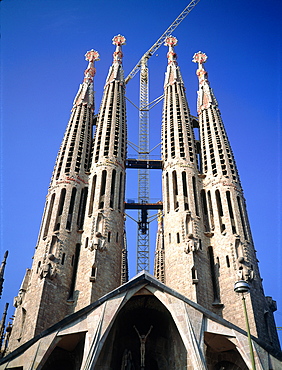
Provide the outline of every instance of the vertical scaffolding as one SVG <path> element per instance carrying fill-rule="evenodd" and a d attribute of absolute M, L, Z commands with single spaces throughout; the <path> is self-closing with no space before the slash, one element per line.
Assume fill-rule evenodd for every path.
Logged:
<path fill-rule="evenodd" d="M 149 87 L 148 75 L 147 56 L 145 56 L 141 59 L 140 80 L 140 94 L 139 117 L 139 149 L 138 160 L 148 160 L 149 158 L 149 100 L 148 85 Z M 148 209 L 143 209 L 138 211 L 138 220 L 137 243 L 137 273 L 144 270 L 149 272 L 149 231 L 147 219 L 148 217 Z M 149 169 L 145 168 L 138 169 L 138 203 L 145 204 L 149 202 L 150 191 L 149 186 Z"/>

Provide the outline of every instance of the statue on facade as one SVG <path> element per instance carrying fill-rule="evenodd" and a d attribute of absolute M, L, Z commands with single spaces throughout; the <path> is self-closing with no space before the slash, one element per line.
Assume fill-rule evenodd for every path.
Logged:
<path fill-rule="evenodd" d="M 140 362 L 141 369 L 144 369 L 145 367 L 145 345 L 147 338 L 149 335 L 153 327 L 152 324 L 149 330 L 145 336 L 145 334 L 141 335 L 140 334 L 138 330 L 134 324 L 134 328 L 138 335 L 140 340 L 140 348 L 141 364 Z"/>

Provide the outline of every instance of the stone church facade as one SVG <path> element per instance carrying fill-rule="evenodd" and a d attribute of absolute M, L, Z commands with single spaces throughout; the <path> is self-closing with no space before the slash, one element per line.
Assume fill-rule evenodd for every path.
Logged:
<path fill-rule="evenodd" d="M 124 221 L 127 135 L 124 73 L 122 65 L 124 37 L 119 35 L 112 39 L 115 46 L 112 63 L 107 77 L 99 113 L 94 116 L 94 91 L 95 61 L 99 60 L 99 55 L 94 49 L 85 54 L 88 64 L 83 81 L 74 100 L 72 112 L 57 158 L 47 195 L 44 213 L 31 269 L 27 271 L 14 304 L 16 308 L 15 317 L 6 355 L 0 362 L 0 369 L 186 369 L 252 369 L 251 347 L 257 369 L 282 369 L 282 355 L 273 316 L 276 307 L 275 301 L 264 295 L 246 209 L 245 201 L 235 161 L 221 117 L 217 101 L 210 85 L 204 65 L 208 57 L 202 52 L 195 53 L 193 61 L 198 64 L 197 75 L 199 80 L 198 101 L 198 118 L 191 116 L 175 49 L 178 40 L 171 36 L 166 39 L 168 64 L 165 77 L 162 128 L 162 183 L 163 193 L 162 208 L 159 212 L 154 277 L 144 271 L 128 282 L 126 241 Z M 248 339 L 241 297 L 234 293 L 233 286 L 236 281 L 246 282 L 250 290 L 246 300 L 252 347 Z M 199 139 L 195 139 L 195 130 L 199 133 Z"/>

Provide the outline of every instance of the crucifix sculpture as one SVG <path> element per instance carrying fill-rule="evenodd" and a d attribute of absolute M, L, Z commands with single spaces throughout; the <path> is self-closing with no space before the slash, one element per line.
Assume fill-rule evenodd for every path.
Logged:
<path fill-rule="evenodd" d="M 141 335 L 140 334 L 138 330 L 134 324 L 134 328 L 137 333 L 140 340 L 140 348 L 141 364 L 140 363 L 141 369 L 144 369 L 145 365 L 145 345 L 147 338 L 151 331 L 153 327 L 152 324 L 149 330 L 145 336 L 145 334 Z"/>

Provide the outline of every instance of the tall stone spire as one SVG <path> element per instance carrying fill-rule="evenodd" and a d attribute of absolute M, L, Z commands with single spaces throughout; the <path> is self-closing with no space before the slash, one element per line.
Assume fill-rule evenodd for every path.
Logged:
<path fill-rule="evenodd" d="M 80 86 L 74 101 L 71 115 L 62 144 L 58 154 L 46 200 L 45 208 L 40 231 L 31 269 L 28 269 L 18 295 L 15 299 L 14 304 L 16 308 L 15 318 L 10 340 L 9 348 L 13 349 L 63 318 L 74 310 L 75 298 L 74 293 L 83 227 L 85 208 L 88 190 L 88 174 L 90 162 L 94 103 L 93 98 L 93 78 L 95 74 L 94 62 L 99 59 L 99 55 L 96 51 L 92 50 L 86 53 L 86 59 L 88 63 L 83 82 Z"/>
<path fill-rule="evenodd" d="M 234 299 L 233 284 L 239 280 L 245 280 L 250 284 L 251 290 L 248 311 L 252 335 L 256 335 L 265 341 L 279 346 L 273 318 L 273 312 L 276 308 L 275 302 L 271 298 L 267 299 L 264 295 L 248 219 L 245 201 L 234 158 L 221 117 L 217 101 L 209 84 L 206 71 L 203 66 L 208 57 L 202 52 L 197 52 L 193 58 L 193 62 L 198 63 L 197 75 L 199 80 L 198 101 L 198 108 L 201 150 L 203 187 L 200 195 L 203 211 L 203 221 L 206 232 L 204 246 L 207 251 L 209 258 L 213 291 L 212 298 L 212 309 L 209 305 L 209 301 L 204 304 L 207 308 L 210 308 L 227 320 L 245 329 L 245 323 L 243 318 L 238 318 L 242 303 L 240 299 Z"/>
<path fill-rule="evenodd" d="M 165 77 L 162 132 L 162 149 L 163 171 L 162 177 L 163 187 L 163 212 L 165 255 L 165 280 L 166 284 L 197 302 L 197 291 L 195 282 L 196 270 L 198 270 L 197 259 L 194 252 L 200 248 L 202 236 L 199 221 L 199 203 L 198 190 L 201 183 L 198 178 L 197 158 L 195 141 L 189 109 L 186 98 L 184 86 L 179 67 L 176 60 L 177 56 L 174 50 L 178 40 L 172 36 L 167 38 L 165 43 L 169 48 L 168 55 L 168 64 Z"/>
<path fill-rule="evenodd" d="M 125 37 L 118 35 L 113 38 L 113 43 L 116 47 L 113 57 L 113 62 L 109 69 L 98 117 L 93 147 L 93 157 L 90 172 L 90 193 L 86 207 L 85 224 L 85 230 L 82 243 L 83 247 L 78 267 L 78 273 L 80 278 L 77 282 L 76 288 L 83 298 L 78 300 L 76 309 L 83 307 L 120 285 L 126 276 L 125 265 L 126 251 L 124 241 L 124 200 L 126 144 L 127 139 L 124 74 L 122 64 L 122 47 L 125 43 Z"/>

